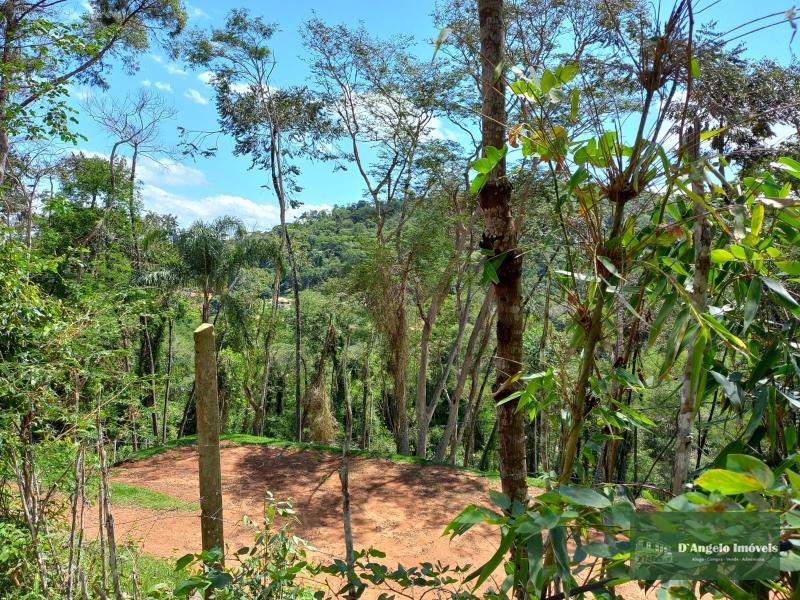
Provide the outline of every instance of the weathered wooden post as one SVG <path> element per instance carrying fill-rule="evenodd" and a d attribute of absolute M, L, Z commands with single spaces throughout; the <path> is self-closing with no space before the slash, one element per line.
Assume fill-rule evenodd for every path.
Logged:
<path fill-rule="evenodd" d="M 197 440 L 199 460 L 199 477 L 201 516 L 202 549 L 207 552 L 216 547 L 224 553 L 223 514 L 221 484 L 221 472 L 219 446 L 219 409 L 214 326 L 205 322 L 194 331 L 195 357 L 195 391 L 197 415 Z M 220 562 L 224 564 L 224 555 Z"/>

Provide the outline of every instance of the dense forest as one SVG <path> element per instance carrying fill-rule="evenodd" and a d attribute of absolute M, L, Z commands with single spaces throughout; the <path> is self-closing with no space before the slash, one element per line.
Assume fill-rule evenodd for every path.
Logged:
<path fill-rule="evenodd" d="M 249 8 L 232 9 L 223 20 L 197 27 L 179 0 L 90 0 L 82 5 L 56 0 L 1 0 L 0 13 L 0 593 L 3 598 L 269 598 L 310 597 L 605 598 L 798 598 L 800 593 L 800 345 L 800 63 L 752 55 L 747 43 L 758 36 L 796 37 L 797 11 L 781 8 L 723 29 L 709 17 L 712 0 L 653 3 L 636 0 L 441 0 L 430 7 L 437 35 L 421 54 L 413 36 L 378 37 L 369 28 L 310 19 L 298 33 L 307 70 L 291 87 L 273 82 L 281 57 L 271 49 L 279 27 Z M 268 465 L 257 485 L 265 507 L 248 548 L 200 547 L 182 558 L 154 557 L 115 533 L 115 514 L 122 502 L 154 502 L 155 492 L 120 482 L 119 468 L 204 440 L 197 341 L 202 323 L 214 326 L 211 376 L 222 445 L 270 445 L 336 457 L 341 496 L 330 510 L 342 529 L 339 558 L 321 559 L 293 533 L 295 508 L 273 488 Z M 456 540 L 478 526 L 490 532 L 494 551 L 478 564 L 448 564 L 420 553 L 418 565 L 401 566 L 380 548 L 359 549 L 359 495 L 350 493 L 353 459 L 395 461 L 498 481 L 483 503 L 452 504 L 436 526 Z M 771 513 L 778 524 L 772 577 L 637 577 L 631 527 L 637 513 Z M 142 164 L 217 158 L 224 151 L 243 158 L 279 211 L 280 224 L 260 231 L 234 215 L 182 224 L 174 215 L 150 211 Z M 216 117 L 215 129 L 184 122 L 165 96 L 150 87 L 126 96 L 116 94 L 109 75 L 116 69 L 145 70 L 140 60 L 155 48 L 186 69 L 206 72 Z M 349 173 L 364 193 L 328 210 L 305 209 L 298 200 L 310 163 Z M 86 120 L 105 134 L 107 154 L 83 151 Z M 78 85 L 100 91 L 88 99 L 74 95 Z M 172 148 L 164 132 L 178 130 L 180 142 Z M 442 122 L 459 134 L 441 135 Z M 396 536 L 415 526 L 400 522 Z"/>

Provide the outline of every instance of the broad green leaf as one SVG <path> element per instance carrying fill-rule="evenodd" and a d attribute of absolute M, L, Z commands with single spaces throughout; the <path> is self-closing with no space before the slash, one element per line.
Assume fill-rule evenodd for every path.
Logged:
<path fill-rule="evenodd" d="M 448 524 L 444 530 L 443 535 L 450 534 L 451 539 L 458 535 L 461 535 L 467 531 L 474 525 L 480 523 L 493 523 L 503 518 L 499 514 L 484 507 L 473 505 L 468 505 Z"/>
<path fill-rule="evenodd" d="M 576 487 L 563 485 L 553 490 L 559 495 L 569 500 L 570 504 L 575 504 L 581 506 L 586 506 L 600 509 L 610 507 L 612 502 L 603 495 L 590 488 L 582 487 Z"/>
<path fill-rule="evenodd" d="M 749 474 L 721 469 L 709 469 L 700 475 L 695 481 L 696 484 L 709 491 L 715 491 L 725 495 L 734 495 L 754 491 L 763 491 L 765 488 L 761 481 Z"/>
<path fill-rule="evenodd" d="M 765 489 L 772 486 L 774 482 L 774 476 L 771 469 L 762 461 L 755 457 L 743 454 L 729 454 L 726 459 L 726 466 L 728 470 L 746 474 L 753 477 L 761 483 Z"/>
<path fill-rule="evenodd" d="M 476 194 L 480 192 L 487 180 L 489 176 L 485 173 L 478 173 L 475 177 L 471 183 L 470 187 L 470 191 L 472 194 Z"/>
<path fill-rule="evenodd" d="M 788 275 L 793 276 L 800 276 L 800 261 L 794 260 L 788 261 L 776 261 L 775 265 L 782 271 Z"/>
<path fill-rule="evenodd" d="M 763 204 L 757 204 L 752 208 L 751 223 L 751 230 L 750 235 L 757 239 L 760 233 L 763 224 L 764 218 L 764 208 Z"/>
<path fill-rule="evenodd" d="M 716 263 L 723 263 L 735 260 L 734 255 L 730 251 L 723 249 L 714 249 L 710 251 L 710 258 L 711 262 Z"/>

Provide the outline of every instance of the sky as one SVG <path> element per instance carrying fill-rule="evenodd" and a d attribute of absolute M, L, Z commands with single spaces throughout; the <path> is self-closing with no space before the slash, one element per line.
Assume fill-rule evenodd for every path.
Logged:
<path fill-rule="evenodd" d="M 434 6 L 434 0 L 262 0 L 257 2 L 241 0 L 193 0 L 186 5 L 190 28 L 208 28 L 221 25 L 231 8 L 245 7 L 279 28 L 270 45 L 278 63 L 273 78 L 277 86 L 310 83 L 300 31 L 306 21 L 316 16 L 328 23 L 364 24 L 373 35 L 389 38 L 399 34 L 412 34 L 418 42 L 412 51 L 427 59 L 433 54 L 431 41 L 438 33 L 430 15 Z M 216 157 L 195 159 L 178 154 L 153 160 L 144 159 L 138 167 L 142 201 L 146 210 L 177 215 L 179 225 L 186 226 L 198 219 L 209 220 L 222 215 L 236 215 L 251 229 L 271 228 L 279 222 L 277 202 L 271 189 L 264 187 L 268 182 L 267 174 L 250 169 L 247 157 L 233 157 L 231 140 L 221 137 Z M 78 87 L 71 91 L 77 103 L 91 95 L 111 94 L 117 99 L 145 87 L 162 95 L 165 101 L 174 106 L 176 117 L 162 125 L 164 146 L 178 146 L 178 126 L 199 130 L 217 130 L 213 91 L 203 73 L 169 60 L 162 49 L 153 48 L 141 59 L 138 71 L 130 75 L 116 64 L 109 81 L 111 86 L 107 92 Z M 363 197 L 363 183 L 356 170 L 334 171 L 331 164 L 302 162 L 299 182 L 303 189 L 296 197 L 304 204 L 289 215 L 294 218 L 306 210 L 317 210 L 355 202 Z M 699 23 L 716 19 L 720 31 L 726 31 L 762 16 L 791 8 L 791 4 L 780 0 L 694 0 Z M 751 57 L 769 56 L 785 64 L 800 50 L 800 35 L 790 44 L 791 28 L 786 24 L 752 34 L 743 40 Z M 79 117 L 79 130 L 87 139 L 78 143 L 76 150 L 97 155 L 108 155 L 113 141 L 85 114 Z M 441 133 L 446 136 L 457 135 L 445 122 Z M 661 0 L 663 5 L 671 5 L 670 0 Z M 745 32 L 759 25 L 740 29 Z"/>

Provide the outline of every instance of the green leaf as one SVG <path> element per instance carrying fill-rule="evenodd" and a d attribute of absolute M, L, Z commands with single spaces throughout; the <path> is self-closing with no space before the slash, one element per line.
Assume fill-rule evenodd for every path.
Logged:
<path fill-rule="evenodd" d="M 556 69 L 555 76 L 560 83 L 564 84 L 568 83 L 579 73 L 580 69 L 578 63 L 568 63 L 561 66 Z"/>
<path fill-rule="evenodd" d="M 699 62 L 695 56 L 692 56 L 691 61 L 690 69 L 692 78 L 696 79 L 701 76 L 701 71 Z"/>
<path fill-rule="evenodd" d="M 747 331 L 754 319 L 760 303 L 762 284 L 760 278 L 753 278 L 750 283 L 743 311 L 743 333 Z"/>
<path fill-rule="evenodd" d="M 777 162 L 772 165 L 786 171 L 787 171 L 795 177 L 800 179 L 800 163 L 796 160 L 789 157 L 782 157 L 777 160 Z"/>
<path fill-rule="evenodd" d="M 647 342 L 648 346 L 652 346 L 659 334 L 667 317 L 671 314 L 677 298 L 677 293 L 673 291 L 666 296 L 651 326 Z"/>
<path fill-rule="evenodd" d="M 195 557 L 194 554 L 186 554 L 177 560 L 175 570 L 178 571 L 185 569 L 188 565 L 192 563 Z"/>
<path fill-rule="evenodd" d="M 711 262 L 716 263 L 723 263 L 735 260 L 734 255 L 730 251 L 723 249 L 714 249 L 710 251 L 710 258 Z"/>
<path fill-rule="evenodd" d="M 562 485 L 554 490 L 556 493 L 565 498 L 572 504 L 591 507 L 600 509 L 610 507 L 612 502 L 603 495 L 590 488 L 582 487 L 577 487 Z"/>
<path fill-rule="evenodd" d="M 705 132 L 701 132 L 700 137 L 700 141 L 704 141 L 715 137 L 726 130 L 726 127 L 723 127 Z"/>
<path fill-rule="evenodd" d="M 796 308 L 800 305 L 789 293 L 781 283 L 771 278 L 763 276 L 761 278 L 764 284 L 776 295 L 786 303 L 789 304 L 792 308 Z"/>
<path fill-rule="evenodd" d="M 541 88 L 543 93 L 547 94 L 556 84 L 556 79 L 553 73 L 549 69 L 545 69 L 542 75 L 541 80 Z"/>
<path fill-rule="evenodd" d="M 771 469 L 764 462 L 757 458 L 746 454 L 729 454 L 726 458 L 726 468 L 729 470 L 747 474 L 758 480 L 766 488 L 772 487 L 774 481 L 774 475 Z"/>
<path fill-rule="evenodd" d="M 726 397 L 737 409 L 741 409 L 743 403 L 741 390 L 738 384 L 729 380 L 727 377 L 713 370 L 709 373 L 715 381 L 721 386 Z"/>
<path fill-rule="evenodd" d="M 705 490 L 718 492 L 724 495 L 734 495 L 754 491 L 763 491 L 765 488 L 761 481 L 749 474 L 721 469 L 709 469 L 702 474 L 694 482 Z"/>
<path fill-rule="evenodd" d="M 623 279 L 617 268 L 607 257 L 598 254 L 597 259 L 611 274 L 620 279 Z"/>
<path fill-rule="evenodd" d="M 488 157 L 483 157 L 473 162 L 471 166 L 473 170 L 477 171 L 483 174 L 488 174 L 493 169 L 496 164 L 497 163 Z"/>
<path fill-rule="evenodd" d="M 434 41 L 434 52 L 431 61 L 432 63 L 435 58 L 441 46 L 447 39 L 454 29 L 447 27 L 442 28 Z"/>
<path fill-rule="evenodd" d="M 443 535 L 451 534 L 451 539 L 458 535 L 461 535 L 467 531 L 474 525 L 480 523 L 493 523 L 502 518 L 499 514 L 487 508 L 474 505 L 468 505 L 448 524 L 444 530 Z"/>
<path fill-rule="evenodd" d="M 470 187 L 470 191 L 472 194 L 476 194 L 480 192 L 486 182 L 488 178 L 488 174 L 484 173 L 478 173 L 475 177 L 471 183 Z"/>
<path fill-rule="evenodd" d="M 729 342 L 743 350 L 747 349 L 746 345 L 743 341 L 728 330 L 723 323 L 708 313 L 703 313 L 701 317 L 703 321 L 722 337 Z"/>
<path fill-rule="evenodd" d="M 571 91 L 571 102 L 570 121 L 574 123 L 577 119 L 579 108 L 579 103 L 580 93 L 579 89 L 576 88 Z"/>
<path fill-rule="evenodd" d="M 751 230 L 750 235 L 757 239 L 760 233 L 763 224 L 764 218 L 764 204 L 757 204 L 752 208 L 751 223 Z"/>

